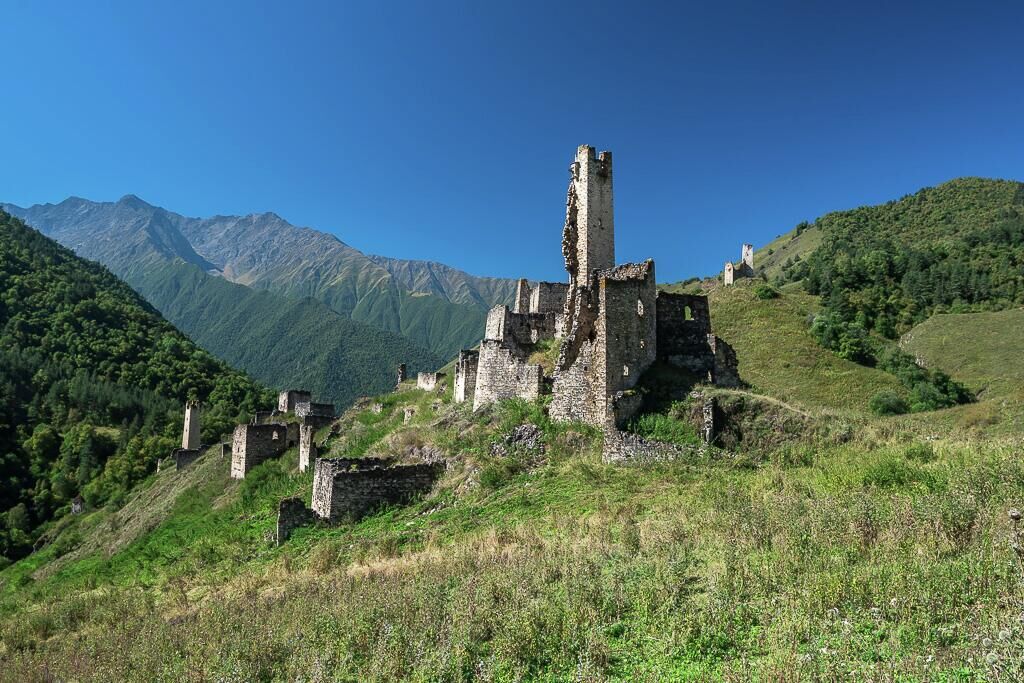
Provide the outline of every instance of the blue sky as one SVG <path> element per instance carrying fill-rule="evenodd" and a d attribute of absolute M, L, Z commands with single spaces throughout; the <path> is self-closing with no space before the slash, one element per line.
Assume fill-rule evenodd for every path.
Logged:
<path fill-rule="evenodd" d="M 885 201 L 961 175 L 1024 179 L 1024 3 L 801 3 L 403 2 L 234 3 L 224 2 L 47 2 L 0 0 L 1 200 L 23 205 L 58 201 L 70 195 L 110 201 L 131 192 L 153 203 L 192 216 L 273 211 L 294 223 L 326 230 L 368 253 L 438 260 L 477 274 L 563 279 L 560 242 L 568 164 L 577 145 L 585 143 L 614 152 L 618 261 L 655 257 L 661 282 L 715 272 L 726 258 L 738 258 L 742 240 L 761 245 L 800 222 L 828 211 Z"/>

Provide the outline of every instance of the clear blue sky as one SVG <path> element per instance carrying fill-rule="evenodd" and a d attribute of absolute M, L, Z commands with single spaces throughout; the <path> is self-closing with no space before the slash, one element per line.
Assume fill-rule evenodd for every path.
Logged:
<path fill-rule="evenodd" d="M 0 199 L 23 205 L 59 201 L 70 195 L 108 201 L 129 193 L 190 216 L 275 211 L 294 223 L 322 229 L 367 252 L 442 261 L 477 274 L 563 279 L 560 242 L 568 164 L 578 143 L 614 151 L 618 261 L 656 257 L 661 282 L 716 271 L 747 240 L 759 244 L 829 210 L 881 202 L 962 175 L 1024 179 L 1024 3 L 784 2 L 727 3 L 477 2 L 65 2 L 0 0 L 0 73 L 2 77 Z"/>

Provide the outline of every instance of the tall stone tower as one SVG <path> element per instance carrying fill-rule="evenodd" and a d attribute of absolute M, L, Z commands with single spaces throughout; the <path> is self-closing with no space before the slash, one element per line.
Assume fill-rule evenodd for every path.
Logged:
<path fill-rule="evenodd" d="M 182 448 L 188 450 L 194 450 L 199 449 L 201 444 L 200 425 L 200 407 L 198 402 L 194 401 L 187 401 L 185 409 L 185 415 L 182 442 Z"/>
<path fill-rule="evenodd" d="M 754 248 L 752 244 L 742 244 L 742 255 L 741 260 L 752 272 L 754 265 L 753 261 L 754 255 Z"/>
<path fill-rule="evenodd" d="M 570 181 L 568 190 L 566 223 L 563 233 L 563 254 L 571 281 L 575 286 L 586 285 L 592 270 L 611 268 L 615 265 L 613 203 L 612 152 L 604 151 L 597 155 L 593 146 L 583 145 L 578 148 L 575 159 L 570 168 Z"/>

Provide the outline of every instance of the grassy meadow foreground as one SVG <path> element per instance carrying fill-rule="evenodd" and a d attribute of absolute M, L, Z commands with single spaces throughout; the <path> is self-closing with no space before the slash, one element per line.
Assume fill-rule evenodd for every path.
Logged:
<path fill-rule="evenodd" d="M 541 403 L 508 402 L 476 414 L 442 396 L 410 388 L 355 405 L 330 441 L 331 455 L 351 457 L 432 449 L 459 456 L 431 494 L 408 506 L 390 508 L 354 524 L 301 529 L 280 549 L 271 542 L 278 499 L 311 493 L 312 473 L 298 473 L 296 452 L 262 465 L 241 482 L 228 479 L 228 462 L 211 451 L 189 469 L 154 474 L 126 504 L 67 518 L 49 545 L 0 573 L 0 675 L 6 680 L 302 680 L 306 681 L 479 680 L 1020 680 L 1024 675 L 1024 527 L 1019 537 L 1009 511 L 1024 508 L 1020 385 L 989 383 L 976 403 L 940 411 L 882 418 L 870 415 L 866 402 L 878 388 L 897 388 L 891 375 L 841 359 L 813 343 L 804 321 L 815 300 L 797 293 L 763 301 L 740 287 L 711 293 L 719 333 L 737 349 L 748 391 L 716 390 L 757 415 L 744 419 L 735 447 L 660 465 L 634 468 L 601 464 L 600 434 L 586 427 L 551 424 Z M 928 347 L 937 366 L 949 356 L 925 328 L 908 338 Z M 507 438 L 523 422 L 538 425 L 540 437 L 531 443 Z M 404 425 L 404 407 L 416 404 L 416 418 Z M 776 344 L 759 339 L 770 324 Z M 981 381 L 978 369 L 961 381 Z"/>

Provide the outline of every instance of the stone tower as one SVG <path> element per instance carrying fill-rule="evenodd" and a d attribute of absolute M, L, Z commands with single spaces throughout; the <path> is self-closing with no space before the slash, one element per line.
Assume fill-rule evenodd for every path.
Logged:
<path fill-rule="evenodd" d="M 724 268 L 723 277 L 724 285 L 729 286 L 734 283 L 734 266 L 732 262 L 726 262 Z"/>
<path fill-rule="evenodd" d="M 752 272 L 754 265 L 753 261 L 754 255 L 754 248 L 752 244 L 742 244 L 742 255 L 741 260 Z"/>
<path fill-rule="evenodd" d="M 182 442 L 182 449 L 193 450 L 199 449 L 201 444 L 200 427 L 200 407 L 197 401 L 190 401 L 186 403 L 184 424 Z"/>
<path fill-rule="evenodd" d="M 566 223 L 563 233 L 563 253 L 572 286 L 585 286 L 593 270 L 612 268 L 615 264 L 614 245 L 612 158 L 611 152 L 604 151 L 597 155 L 593 146 L 583 145 L 578 148 L 575 159 L 570 168 L 570 181 L 568 190 Z"/>

